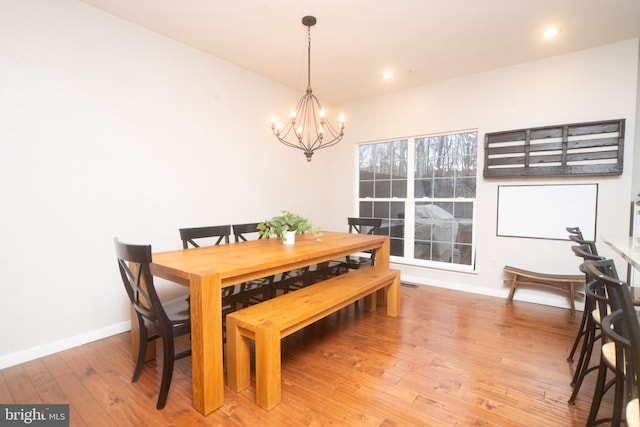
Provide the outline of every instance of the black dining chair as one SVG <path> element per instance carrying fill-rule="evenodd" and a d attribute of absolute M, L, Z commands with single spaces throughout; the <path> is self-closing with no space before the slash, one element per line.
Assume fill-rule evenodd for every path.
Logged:
<path fill-rule="evenodd" d="M 230 238 L 232 227 L 231 225 L 217 225 L 213 226 L 184 228 L 179 228 L 180 237 L 183 245 L 183 249 L 196 248 L 203 246 L 215 246 L 230 243 Z M 236 310 L 238 305 L 246 306 L 246 300 L 249 296 L 242 285 L 229 286 L 222 289 L 222 296 L 223 316 Z"/>
<path fill-rule="evenodd" d="M 122 243 L 115 237 L 114 241 L 118 267 L 126 291 L 135 313 L 139 328 L 139 344 L 132 382 L 137 382 L 140 376 L 149 342 L 162 339 L 163 355 L 162 378 L 156 408 L 163 409 L 166 403 L 171 382 L 175 360 L 191 355 L 191 349 L 175 353 L 175 338 L 184 335 L 190 334 L 191 328 L 189 301 L 187 297 L 182 297 L 163 302 L 159 297 L 150 270 L 152 259 L 151 245 L 134 245 Z"/>
<path fill-rule="evenodd" d="M 586 426 L 591 426 L 605 422 L 609 422 L 611 426 L 619 426 L 624 418 L 624 404 L 638 397 L 638 374 L 640 370 L 640 356 L 634 350 L 632 341 L 636 341 L 636 350 L 640 339 L 640 328 L 636 311 L 626 282 L 619 280 L 612 260 L 603 260 L 599 261 L 587 261 L 581 267 L 588 275 L 594 278 L 594 285 L 588 287 L 589 292 L 594 291 L 593 297 L 599 302 L 601 319 L 602 343 L 598 368 L 598 376 L 591 407 Z M 601 402 L 605 393 L 610 389 L 614 389 L 614 399 L 613 410 L 611 418 L 597 419 Z M 613 378 L 607 380 L 608 372 L 613 373 Z"/>
<path fill-rule="evenodd" d="M 239 242 L 257 239 L 258 237 L 258 221 L 253 223 L 249 223 L 233 224 L 232 227 L 235 242 Z"/>
<path fill-rule="evenodd" d="M 596 370 L 598 365 L 589 367 L 595 344 L 600 338 L 599 332 L 600 324 L 600 316 L 597 307 L 596 300 L 587 292 L 585 292 L 585 302 L 581 322 L 569 356 L 566 361 L 573 362 L 575 353 L 580 343 L 582 343 L 578 360 L 571 383 L 573 390 L 568 402 L 573 406 L 581 388 L 584 378 L 588 373 Z M 604 257 L 592 253 L 589 245 L 585 245 L 571 246 L 572 251 L 577 257 L 581 258 L 583 263 L 586 261 L 595 261 L 604 260 Z M 585 287 L 595 279 L 585 273 Z"/>
<path fill-rule="evenodd" d="M 348 217 L 347 221 L 349 229 L 349 233 L 369 234 L 373 235 L 378 234 L 382 225 L 382 218 L 370 218 Z M 353 269 L 357 269 L 363 266 L 375 264 L 375 251 L 370 251 L 367 256 L 350 255 L 346 257 L 345 261 L 341 262 L 337 268 L 339 271 Z"/>
<path fill-rule="evenodd" d="M 589 250 L 592 254 L 597 255 L 598 255 L 598 249 L 597 251 L 596 241 L 586 240 L 575 235 L 569 235 L 569 239 L 579 245 L 584 245 L 589 246 Z"/>
<path fill-rule="evenodd" d="M 620 417 L 612 420 L 612 425 L 626 415 L 624 420 L 629 427 L 640 427 L 640 402 L 639 398 L 640 392 L 639 388 L 640 368 L 640 328 L 638 328 L 637 313 L 634 308 L 629 292 L 624 292 L 628 288 L 623 282 L 622 286 L 616 286 L 620 292 L 622 307 L 604 318 L 602 324 L 602 332 L 606 337 L 608 341 L 614 343 L 615 349 L 615 362 L 612 368 L 616 370 L 616 375 L 622 380 L 618 386 L 618 392 L 624 396 L 617 408 L 621 413 Z M 607 420 L 598 420 L 594 423 Z M 608 287 L 611 292 L 615 291 Z"/>
<path fill-rule="evenodd" d="M 229 237 L 231 233 L 231 225 L 220 225 L 216 226 L 199 227 L 185 228 L 180 228 L 179 231 L 181 240 L 183 245 L 183 249 L 187 249 L 190 245 L 193 247 L 199 247 L 203 244 L 200 240 L 204 239 L 208 239 L 207 246 L 218 245 L 223 242 L 228 244 L 230 242 Z M 197 239 L 200 242 L 196 242 Z"/>
<path fill-rule="evenodd" d="M 570 236 L 573 235 L 577 236 L 578 238 L 583 239 L 583 234 L 581 231 L 580 227 L 566 227 L 566 231 L 568 232 Z"/>
<path fill-rule="evenodd" d="M 275 295 L 276 280 L 276 276 L 273 275 L 268 277 L 257 279 L 243 283 L 242 287 L 245 297 L 243 300 L 243 306 L 246 306 L 264 301 L 271 298 Z M 258 239 L 258 222 L 247 223 L 233 224 L 232 227 L 235 243 L 239 243 L 248 241 Z"/>
<path fill-rule="evenodd" d="M 250 302 L 259 302 L 274 297 L 278 292 L 287 293 L 305 286 L 309 284 L 310 272 L 310 266 L 284 272 L 278 275 L 270 276 L 269 278 L 259 279 L 264 282 L 263 285 L 267 293 L 253 297 Z M 245 223 L 241 224 L 234 224 L 233 226 L 235 241 L 240 242 L 250 240 L 246 235 L 250 235 L 255 239 L 259 238 L 257 237 L 258 230 L 257 227 L 259 223 Z"/>

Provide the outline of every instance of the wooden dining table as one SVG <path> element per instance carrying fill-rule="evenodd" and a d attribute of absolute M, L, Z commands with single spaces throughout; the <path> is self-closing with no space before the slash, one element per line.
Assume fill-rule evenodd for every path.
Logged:
<path fill-rule="evenodd" d="M 389 269 L 390 243 L 388 236 L 332 232 L 325 232 L 318 235 L 305 234 L 297 236 L 295 245 L 284 245 L 280 239 L 273 238 L 221 245 L 154 253 L 151 271 L 154 276 L 175 282 L 189 287 L 192 325 L 191 335 L 193 404 L 194 408 L 205 415 L 222 406 L 224 399 L 222 308 L 221 289 L 237 284 L 371 250 L 376 250 L 375 269 Z"/>

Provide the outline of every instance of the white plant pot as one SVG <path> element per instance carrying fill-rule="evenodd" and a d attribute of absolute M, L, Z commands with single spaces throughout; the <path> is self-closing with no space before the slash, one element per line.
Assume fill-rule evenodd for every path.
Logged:
<path fill-rule="evenodd" d="M 295 243 L 295 241 L 296 231 L 286 231 L 283 240 L 283 244 L 291 245 Z"/>

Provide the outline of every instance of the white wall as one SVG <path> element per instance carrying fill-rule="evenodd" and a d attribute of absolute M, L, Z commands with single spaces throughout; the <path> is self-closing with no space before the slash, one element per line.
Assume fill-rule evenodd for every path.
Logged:
<path fill-rule="evenodd" d="M 565 241 L 496 237 L 497 187 L 505 184 L 594 183 L 599 183 L 597 239 L 628 235 L 629 203 L 633 199 L 632 180 L 634 145 L 638 140 L 636 126 L 638 91 L 638 39 L 495 70 L 414 89 L 363 100 L 339 107 L 350 116 L 348 133 L 351 144 L 402 137 L 470 129 L 478 129 L 479 151 L 477 197 L 477 274 L 453 273 L 435 270 L 402 266 L 403 280 L 442 286 L 504 297 L 508 295 L 508 287 L 503 284 L 503 265 L 512 265 L 541 272 L 578 274 L 579 261 L 570 250 L 571 243 Z M 624 170 L 623 176 L 550 179 L 498 179 L 486 180 L 482 178 L 484 133 L 540 126 L 626 118 Z M 515 298 L 569 307 L 566 297 L 545 291 L 523 288 L 516 293 Z M 355 200 L 356 187 L 343 188 L 338 199 L 343 203 Z M 600 241 L 599 249 L 606 257 L 616 256 Z M 616 257 L 621 275 L 626 271 L 626 265 Z M 358 154 L 352 149 L 352 159 Z"/>
<path fill-rule="evenodd" d="M 307 216 L 320 227 L 312 204 L 323 171 L 316 160 L 308 165 L 302 153 L 277 143 L 270 130 L 271 113 L 294 103 L 299 95 L 290 89 L 184 45 L 73 0 L 1 0 L 0 9 L 0 196 L 2 201 L 0 251 L 3 257 L 0 279 L 0 368 L 66 347 L 128 329 L 128 303 L 116 269 L 112 240 L 116 235 L 126 241 L 152 244 L 156 251 L 181 248 L 177 228 L 263 220 L 287 208 Z"/>
<path fill-rule="evenodd" d="M 627 135 L 634 135 L 637 82 L 637 40 L 499 70 L 341 106 L 347 118 L 346 138 L 339 146 L 318 152 L 308 164 L 301 152 L 281 146 L 270 133 L 269 120 L 275 110 L 295 103 L 300 94 L 259 76 L 73 0 L 0 0 L 0 196 L 2 201 L 0 251 L 4 259 L 0 273 L 0 368 L 128 329 L 128 305 L 115 265 L 112 240 L 115 235 L 132 242 L 153 244 L 155 251 L 179 248 L 178 227 L 261 220 L 286 209 L 299 212 L 324 229 L 346 230 L 346 216 L 354 214 L 355 143 L 386 138 L 477 127 L 480 133 L 507 129 L 623 117 L 627 119 Z M 566 243 L 495 237 L 496 182 L 480 180 L 478 188 L 478 273 L 470 276 L 425 269 L 405 269 L 406 279 L 505 296 L 500 266 L 507 263 L 554 272 L 576 266 Z M 599 235 L 625 233 L 630 191 L 630 167 L 622 177 L 600 180 L 601 188 Z M 516 296 L 545 301 L 546 295 L 523 290 Z M 625 161 L 631 157 L 633 137 L 628 137 Z M 563 305 L 561 297 L 550 302 Z"/>

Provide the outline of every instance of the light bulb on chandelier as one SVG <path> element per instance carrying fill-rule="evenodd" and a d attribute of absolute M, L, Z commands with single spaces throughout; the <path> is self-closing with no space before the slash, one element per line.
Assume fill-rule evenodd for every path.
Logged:
<path fill-rule="evenodd" d="M 315 151 L 324 148 L 330 147 L 341 141 L 344 131 L 344 115 L 340 115 L 338 129 L 334 128 L 326 117 L 326 113 L 312 91 L 310 80 L 310 63 L 311 43 L 310 28 L 318 22 L 314 16 L 304 16 L 302 20 L 303 25 L 307 26 L 308 44 L 308 83 L 305 95 L 299 101 L 296 108 L 291 111 L 291 116 L 284 129 L 273 114 L 271 121 L 271 129 L 280 142 L 287 146 L 299 149 L 303 151 L 309 163 Z"/>

